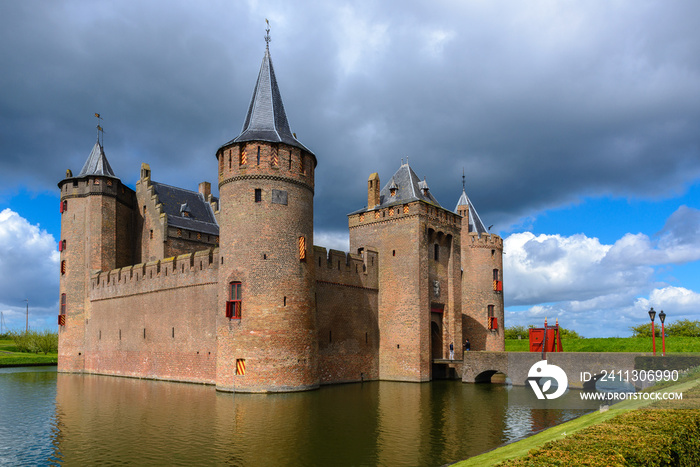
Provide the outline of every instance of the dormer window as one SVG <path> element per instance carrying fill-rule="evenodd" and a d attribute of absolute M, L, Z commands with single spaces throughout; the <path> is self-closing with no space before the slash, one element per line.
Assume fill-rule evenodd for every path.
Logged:
<path fill-rule="evenodd" d="M 397 184 L 395 182 L 392 177 L 392 179 L 389 186 L 390 196 L 395 197 L 398 189 L 398 188 Z"/>
<path fill-rule="evenodd" d="M 419 182 L 418 185 L 419 189 L 422 191 L 423 195 L 424 196 L 428 196 L 429 188 L 426 180 L 424 178 L 424 180 Z"/>
<path fill-rule="evenodd" d="M 191 211 L 188 205 L 188 203 L 183 203 L 180 208 L 180 212 L 182 217 L 191 217 Z"/>

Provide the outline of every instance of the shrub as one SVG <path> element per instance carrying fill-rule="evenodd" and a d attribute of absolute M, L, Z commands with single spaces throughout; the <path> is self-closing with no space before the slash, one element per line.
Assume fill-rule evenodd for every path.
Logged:
<path fill-rule="evenodd" d="M 523 339 L 528 339 L 528 328 L 521 325 L 506 327 L 504 333 L 504 339 L 518 339 L 518 336 L 522 336 Z"/>
<path fill-rule="evenodd" d="M 42 352 L 45 354 L 57 352 L 58 348 L 58 333 L 47 330 L 39 332 L 30 330 L 24 332 L 12 331 L 8 333 L 14 342 L 18 352 L 26 352 L 37 353 Z"/>
<path fill-rule="evenodd" d="M 693 321 L 685 319 L 665 325 L 664 330 L 667 337 L 700 337 L 700 321 Z M 649 322 L 635 326 L 630 327 L 634 337 L 651 337 L 651 322 Z M 657 321 L 655 324 L 655 337 L 661 337 L 661 324 Z"/>
<path fill-rule="evenodd" d="M 630 327 L 630 329 L 633 333 L 633 337 L 651 337 L 651 322 L 646 323 L 635 326 Z M 661 337 L 661 331 L 660 326 L 655 326 L 655 337 Z"/>
<path fill-rule="evenodd" d="M 35 333 L 35 338 L 36 348 L 45 355 L 49 353 L 53 353 L 58 351 L 58 334 L 54 332 L 47 330 L 43 330 L 45 331 Z"/>
<path fill-rule="evenodd" d="M 671 336 L 694 337 L 700 337 L 700 321 L 692 321 L 685 319 L 683 320 L 679 320 L 671 324 L 665 326 L 665 331 L 667 336 Z"/>
<path fill-rule="evenodd" d="M 518 339 L 518 336 L 522 336 L 523 339 L 528 339 L 529 333 L 529 328 L 533 328 L 536 326 L 530 325 L 527 327 L 520 325 L 515 325 L 517 326 L 505 327 L 504 338 L 507 339 Z M 582 337 L 575 331 L 560 327 L 559 329 L 561 338 L 574 339 L 579 339 Z"/>
<path fill-rule="evenodd" d="M 607 466 L 614 465 L 681 465 L 694 466 L 700 464 L 700 450 L 696 449 L 700 441 L 700 410 L 656 410 L 642 409 L 620 415 L 600 424 L 589 427 L 560 440 L 548 442 L 541 447 L 531 450 L 527 456 L 505 462 L 499 465 L 519 466 L 572 465 Z"/>

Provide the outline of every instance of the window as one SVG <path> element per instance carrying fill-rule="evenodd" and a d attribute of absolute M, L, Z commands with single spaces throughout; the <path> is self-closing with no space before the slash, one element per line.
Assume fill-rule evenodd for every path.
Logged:
<path fill-rule="evenodd" d="M 59 242 L 59 252 L 61 252 L 65 250 L 66 248 L 66 240 L 63 240 Z"/>
<path fill-rule="evenodd" d="M 62 295 L 61 293 L 60 312 L 61 315 L 65 315 L 66 313 L 66 295 L 64 292 Z"/>
<path fill-rule="evenodd" d="M 260 163 L 260 146 L 257 146 L 257 164 L 259 167 Z"/>
<path fill-rule="evenodd" d="M 229 285 L 229 299 L 226 304 L 226 317 L 230 319 L 241 319 L 241 311 L 242 299 L 241 282 L 231 282 Z"/>
<path fill-rule="evenodd" d="M 61 214 L 67 211 L 67 200 L 63 200 L 60 205 L 60 212 Z"/>
<path fill-rule="evenodd" d="M 488 317 L 490 318 L 494 316 L 494 305 L 488 305 Z"/>
<path fill-rule="evenodd" d="M 66 262 L 67 261 L 63 260 L 61 262 L 61 274 L 64 275 L 66 274 Z"/>
<path fill-rule="evenodd" d="M 261 194 L 261 189 L 255 189 L 255 202 L 257 203 L 261 202 L 262 197 Z"/>
<path fill-rule="evenodd" d="M 500 279 L 500 274 L 498 269 L 493 269 L 493 290 L 497 292 L 502 292 L 503 290 L 503 283 Z"/>
<path fill-rule="evenodd" d="M 150 230 L 150 239 L 153 239 L 153 230 Z"/>
<path fill-rule="evenodd" d="M 222 153 L 219 159 L 219 173 L 222 174 L 223 174 L 224 170 L 224 159 L 225 155 Z M 231 159 L 229 154 L 229 169 L 231 164 L 231 162 L 230 164 Z"/>
<path fill-rule="evenodd" d="M 305 261 L 306 259 L 306 245 L 305 238 L 304 236 L 300 236 L 298 240 L 299 252 L 299 257 L 300 261 Z"/>
<path fill-rule="evenodd" d="M 435 261 L 439 261 L 439 244 L 435 243 L 437 244 L 434 244 L 434 259 Z"/>

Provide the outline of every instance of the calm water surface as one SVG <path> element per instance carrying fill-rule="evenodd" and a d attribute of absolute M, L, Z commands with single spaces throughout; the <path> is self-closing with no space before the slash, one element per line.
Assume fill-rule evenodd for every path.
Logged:
<path fill-rule="evenodd" d="M 535 410 L 512 402 L 515 396 L 527 394 L 530 388 L 464 384 L 458 381 L 439 381 L 425 384 L 380 382 L 332 386 L 309 392 L 269 395 L 219 393 L 209 386 L 101 376 L 60 374 L 52 368 L 0 368 L 0 465 L 144 465 L 336 465 L 437 466 L 469 457 L 581 414 L 586 410 Z"/>

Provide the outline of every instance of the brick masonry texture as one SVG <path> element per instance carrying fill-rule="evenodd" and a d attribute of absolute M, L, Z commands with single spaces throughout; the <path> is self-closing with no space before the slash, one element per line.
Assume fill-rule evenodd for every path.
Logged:
<path fill-rule="evenodd" d="M 459 360 L 464 339 L 469 338 L 472 350 L 503 350 L 503 294 L 494 288 L 495 277 L 501 289 L 503 241 L 497 235 L 469 233 L 468 209 L 462 207 L 457 214 L 419 198 L 394 207 L 381 204 L 379 174 L 372 174 L 367 183 L 368 207 L 349 215 L 350 253 L 313 246 L 313 205 L 317 158 L 301 148 L 281 143 L 250 141 L 226 144 L 215 153 L 220 200 L 212 199 L 208 183 L 199 184 L 203 200 L 211 206 L 219 228 L 209 222 L 206 232 L 168 226 L 197 224 L 178 223 L 155 193 L 150 167 L 144 163 L 134 191 L 113 177 L 94 175 L 75 177 L 69 172 L 61 183 L 61 240 L 67 244 L 61 255 L 60 295 L 65 296 L 65 325 L 59 326 L 59 371 L 204 383 L 229 392 L 274 392 L 310 390 L 321 385 L 370 380 L 429 381 L 446 371 L 437 360 L 448 359 L 450 342 Z M 232 284 L 240 284 L 240 317 L 226 316 Z M 498 320 L 497 329 L 489 329 L 489 310 Z M 461 372 L 458 361 L 448 366 Z"/>

